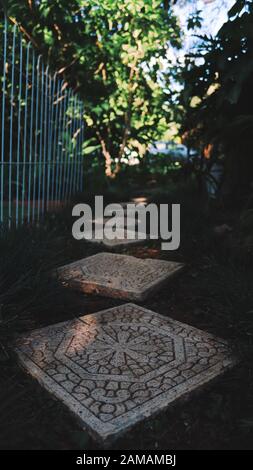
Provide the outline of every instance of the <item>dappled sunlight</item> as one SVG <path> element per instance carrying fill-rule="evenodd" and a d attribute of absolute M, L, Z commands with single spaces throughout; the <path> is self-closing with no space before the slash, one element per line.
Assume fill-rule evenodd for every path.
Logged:
<path fill-rule="evenodd" d="M 253 0 L 62 0 L 52 1 L 2 0 L 3 8 L 0 13 L 0 401 L 0 449 L 82 449 L 81 464 L 100 463 L 109 468 L 110 457 L 88 458 L 87 449 L 156 449 L 220 449 L 252 447 L 253 437 L 252 397 L 253 203 L 253 90 Z M 166 454 L 166 464 L 173 466 L 176 460 Z M 11 376 L 14 392 L 8 384 Z"/>

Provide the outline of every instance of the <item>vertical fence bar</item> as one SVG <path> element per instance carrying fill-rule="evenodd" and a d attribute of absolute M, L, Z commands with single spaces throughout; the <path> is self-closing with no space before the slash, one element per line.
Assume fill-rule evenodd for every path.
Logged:
<path fill-rule="evenodd" d="M 82 185 L 82 145 L 84 134 L 82 115 L 83 106 L 77 95 L 66 84 L 58 78 L 57 73 L 52 77 L 49 72 L 49 65 L 44 65 L 41 55 L 37 56 L 30 42 L 26 44 L 21 33 L 17 31 L 17 25 L 10 29 L 11 43 L 8 45 L 8 22 L 5 16 L 3 35 L 3 64 L 2 87 L 0 177 L 0 224 L 5 221 L 5 201 L 7 201 L 8 225 L 10 229 L 13 219 L 17 228 L 20 223 L 35 221 L 48 210 L 50 202 L 69 199 Z M 8 113 L 8 138 L 6 138 L 6 108 Z M 6 171 L 8 176 L 4 187 Z"/>
<path fill-rule="evenodd" d="M 64 201 L 66 201 L 68 192 L 69 176 L 69 162 L 70 158 L 69 145 L 69 134 L 71 126 L 71 122 L 72 115 L 68 116 L 68 114 L 65 116 L 67 117 L 66 122 L 66 139 L 65 148 L 66 146 L 64 165 L 64 178 L 63 197 Z M 71 106 L 72 106 L 71 102 L 72 94 L 70 90 L 68 90 L 68 113 Z"/>
<path fill-rule="evenodd" d="M 56 99 L 53 104 L 55 108 L 55 115 L 53 128 L 52 147 L 52 158 L 53 156 L 52 165 L 52 173 L 51 194 L 51 200 L 54 201 L 55 199 L 55 181 L 56 169 L 57 143 L 57 139 L 59 139 L 58 132 L 59 128 L 58 127 L 59 114 L 60 102 L 60 90 L 61 82 L 62 81 L 58 80 L 57 88 Z"/>
<path fill-rule="evenodd" d="M 15 60 L 16 38 L 16 30 L 17 28 L 15 24 L 13 31 L 12 53 L 11 60 L 12 65 L 11 80 L 11 86 L 10 109 L 10 127 L 9 150 L 9 189 L 8 196 L 9 202 L 8 207 L 9 205 L 8 212 L 8 225 L 10 229 L 12 222 L 12 171 L 13 149 L 13 123 L 14 101 L 14 96 L 15 74 Z"/>
<path fill-rule="evenodd" d="M 76 123 L 75 142 L 75 154 L 74 169 L 73 184 L 74 192 L 77 192 L 77 176 L 78 166 L 79 148 L 79 139 L 80 125 L 79 127 L 80 121 L 80 116 L 79 112 L 80 108 L 79 109 L 80 104 L 79 100 L 77 100 L 76 115 Z"/>
<path fill-rule="evenodd" d="M 59 177 L 57 191 L 57 200 L 62 200 L 63 198 L 64 186 L 65 179 L 64 181 L 64 157 L 65 135 L 66 115 L 68 107 L 68 103 L 69 97 L 68 91 L 67 89 L 65 95 L 64 93 L 63 111 L 61 123 L 60 143 L 61 143 L 59 155 L 59 159 L 58 163 L 59 169 Z M 63 86 L 64 88 L 64 83 Z"/>
<path fill-rule="evenodd" d="M 30 50 L 31 44 L 29 41 L 26 51 L 26 62 L 25 85 L 25 103 L 24 122 L 24 126 L 23 149 L 23 160 L 22 183 L 22 198 L 21 221 L 22 225 L 24 222 L 24 214 L 25 198 L 26 182 L 25 177 L 26 179 L 26 174 L 27 152 L 27 136 L 28 114 L 28 96 L 29 86 L 28 88 L 29 80 L 29 68 Z"/>
<path fill-rule="evenodd" d="M 18 110 L 18 124 L 17 147 L 17 151 L 16 174 L 16 227 L 18 226 L 19 222 L 19 187 L 20 183 L 19 179 L 20 175 L 20 154 L 21 148 L 20 150 L 21 144 L 21 126 L 22 104 L 22 83 L 23 61 L 23 48 L 22 37 L 23 36 L 19 35 L 20 41 L 20 50 L 19 48 L 20 55 L 19 62 L 20 60 L 19 67 L 19 92 L 18 99 L 19 103 Z"/>
<path fill-rule="evenodd" d="M 82 135 L 82 104 L 80 100 L 78 103 L 78 108 L 79 116 L 78 123 L 79 129 L 78 127 L 77 145 L 77 149 L 76 168 L 75 189 L 76 193 L 80 191 L 79 184 L 79 179 L 80 165 L 81 155 Z"/>
<path fill-rule="evenodd" d="M 66 96 L 66 100 L 64 110 L 63 131 L 62 147 L 62 151 L 60 161 L 61 170 L 60 177 L 60 182 L 58 192 L 58 196 L 61 200 L 65 200 L 66 187 L 67 183 L 67 159 L 68 155 L 66 147 L 67 145 L 67 135 L 68 119 L 67 113 L 70 101 L 71 90 L 67 90 Z"/>
<path fill-rule="evenodd" d="M 79 137 L 78 156 L 77 175 L 77 181 L 76 183 L 77 187 L 77 191 L 80 192 L 80 180 L 81 162 L 82 144 L 82 117 L 81 106 L 81 102 L 80 104 L 80 117 L 79 124 L 80 128 Z"/>
<path fill-rule="evenodd" d="M 40 109 L 41 107 L 40 116 L 40 146 L 39 150 L 38 169 L 38 194 L 37 209 L 38 221 L 40 217 L 40 208 L 41 188 L 41 182 L 42 164 L 43 144 L 43 131 L 44 105 L 44 64 L 42 61 L 41 78 L 41 98 Z"/>
<path fill-rule="evenodd" d="M 46 206 L 47 210 L 49 209 L 50 195 L 50 183 L 51 175 L 52 153 L 52 132 L 53 118 L 53 114 L 54 108 L 53 108 L 55 89 L 55 84 L 56 76 L 55 74 L 52 81 L 52 79 L 50 75 L 49 78 L 49 84 L 48 91 L 49 89 L 48 103 L 49 107 L 48 120 L 48 143 L 47 170 L 47 185 Z"/>
<path fill-rule="evenodd" d="M 68 165 L 67 184 L 66 199 L 67 201 L 70 197 L 71 186 L 72 162 L 73 140 L 72 142 L 74 123 L 74 106 L 75 98 L 73 93 L 72 92 L 71 107 L 71 113 L 69 125 L 68 144 Z"/>
<path fill-rule="evenodd" d="M 75 184 L 74 182 L 75 188 L 75 192 L 78 192 L 78 178 L 79 172 L 80 154 L 80 150 L 81 130 L 81 118 L 80 120 L 81 112 L 81 103 L 79 99 L 78 102 L 78 108 L 77 125 L 78 129 L 77 132 L 77 136 L 76 147 L 77 145 L 76 156 L 75 175 Z"/>
<path fill-rule="evenodd" d="M 33 223 L 35 219 L 36 194 L 36 190 L 37 172 L 38 149 L 39 124 L 39 108 L 40 86 L 40 69 L 41 55 L 38 56 L 37 63 L 36 84 L 36 100 L 35 121 L 35 135 L 34 154 L 34 158 L 33 179 L 33 197 L 32 218 Z"/>
<path fill-rule="evenodd" d="M 84 166 L 83 155 L 83 148 L 84 136 L 85 128 L 84 130 L 83 116 L 84 108 L 82 104 L 82 120 L 81 137 L 81 165 L 80 174 L 79 189 L 82 193 L 83 191 L 84 185 L 83 170 Z"/>
<path fill-rule="evenodd" d="M 62 197 L 62 188 L 64 183 L 62 182 L 63 178 L 63 168 L 64 166 L 62 162 L 63 160 L 63 149 L 65 142 L 65 126 L 66 114 L 68 103 L 68 92 L 64 89 L 66 88 L 63 80 L 62 83 L 62 90 L 64 90 L 64 94 L 62 97 L 63 101 L 62 114 L 59 121 L 59 135 L 58 139 L 57 170 L 56 194 L 56 201 L 63 198 Z"/>
<path fill-rule="evenodd" d="M 82 106 L 81 104 L 80 116 L 81 114 L 80 120 L 81 124 L 80 125 L 80 151 L 79 158 L 78 175 L 78 191 L 81 192 L 81 180 L 82 162 L 82 153 L 83 135 L 83 130 L 82 113 Z"/>
<path fill-rule="evenodd" d="M 52 154 L 52 148 L 53 130 L 54 108 L 55 87 L 56 85 L 56 74 L 54 74 L 50 89 L 51 90 L 50 99 L 50 113 L 49 122 L 48 143 L 48 149 L 49 153 L 48 160 L 47 183 L 47 210 L 49 209 L 50 193 L 50 182 L 51 176 Z"/>
<path fill-rule="evenodd" d="M 59 197 L 60 187 L 60 175 L 61 167 L 60 169 L 61 161 L 62 144 L 63 124 L 63 116 L 65 108 L 66 98 L 66 94 L 64 90 L 63 89 L 64 83 L 65 82 L 61 81 L 60 86 L 60 96 L 59 94 L 60 103 L 59 118 L 57 136 L 57 157 L 56 155 L 57 163 L 56 169 L 55 190 L 55 202 L 57 203 Z"/>
<path fill-rule="evenodd" d="M 79 150 L 79 156 L 77 181 L 77 189 L 79 193 L 81 190 L 81 178 L 80 174 L 82 170 L 82 152 L 83 136 L 82 131 L 83 125 L 82 106 L 82 102 L 80 102 L 80 125 Z"/>
<path fill-rule="evenodd" d="M 4 132 L 5 128 L 5 111 L 6 89 L 6 69 L 7 47 L 7 19 L 5 15 L 4 26 L 4 30 L 3 53 L 3 73 L 2 96 L 2 123 L 1 130 L 2 134 L 1 139 L 1 168 L 0 191 L 0 222 L 3 223 L 4 221 L 4 206 L 3 208 L 4 202 L 4 163 L 5 147 L 5 136 Z"/>
<path fill-rule="evenodd" d="M 70 174 L 69 189 L 68 198 L 70 199 L 72 195 L 73 179 L 74 166 L 75 150 L 75 140 L 76 120 L 76 115 L 75 117 L 76 109 L 76 103 L 77 97 L 75 96 L 73 101 L 72 110 L 72 115 L 70 139 Z"/>
<path fill-rule="evenodd" d="M 79 145 L 79 135 L 80 129 L 79 125 L 80 121 L 79 114 L 79 108 L 80 102 L 79 104 L 79 100 L 77 97 L 76 106 L 75 118 L 76 122 L 76 128 L 74 136 L 75 141 L 74 154 L 74 159 L 73 178 L 73 187 L 72 194 L 74 194 L 77 190 L 77 173 L 78 163 L 78 159 L 79 151 L 78 153 Z"/>
<path fill-rule="evenodd" d="M 46 191 L 45 193 L 46 175 L 47 155 L 48 155 L 47 140 L 47 132 L 48 106 L 48 91 L 50 84 L 49 70 L 49 66 L 46 67 L 45 76 L 45 94 L 44 98 L 45 102 L 44 106 L 45 106 L 44 127 L 44 142 L 43 163 L 42 184 L 42 215 L 44 215 L 45 209 L 45 197 Z"/>
<path fill-rule="evenodd" d="M 79 165 L 80 149 L 80 135 L 81 131 L 80 112 L 80 101 L 78 98 L 77 107 L 77 113 L 76 118 L 77 122 L 76 139 L 75 157 L 74 176 L 74 192 L 78 192 L 78 169 Z"/>
<path fill-rule="evenodd" d="M 30 123 L 29 156 L 29 161 L 28 182 L 28 198 L 27 217 L 28 223 L 30 223 L 31 213 L 31 189 L 32 167 L 32 156 L 33 150 L 32 146 L 33 142 L 34 120 L 34 104 L 35 82 L 34 78 L 35 72 L 35 53 L 33 49 L 32 62 L 32 67 L 31 88 L 31 96 L 30 117 Z M 35 159 L 35 154 L 34 157 Z"/>
<path fill-rule="evenodd" d="M 85 164 L 84 160 L 83 145 L 85 138 L 85 127 L 83 118 L 84 112 L 84 105 L 82 105 L 82 142 L 81 155 L 82 159 L 81 164 L 81 178 L 80 187 L 80 191 L 83 192 L 84 188 L 84 167 L 85 169 L 84 162 Z"/>

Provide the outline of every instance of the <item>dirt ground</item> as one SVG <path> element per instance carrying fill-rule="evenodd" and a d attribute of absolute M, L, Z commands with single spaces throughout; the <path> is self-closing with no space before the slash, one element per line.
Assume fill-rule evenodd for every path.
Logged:
<path fill-rule="evenodd" d="M 211 235 L 212 226 L 220 222 L 234 222 L 233 215 L 221 213 L 219 217 L 205 219 L 201 210 L 190 212 L 185 205 L 187 216 L 182 231 L 182 245 L 177 252 L 161 252 L 159 242 L 149 242 L 143 247 L 129 249 L 123 252 L 136 256 L 175 260 L 186 263 L 185 271 L 166 285 L 161 291 L 146 301 L 142 305 L 161 314 L 176 319 L 230 340 L 241 360 L 239 365 L 185 402 L 179 402 L 161 414 L 138 425 L 109 447 L 111 449 L 237 449 L 253 449 L 253 403 L 252 354 L 253 322 L 252 318 L 253 296 L 252 266 L 234 258 L 234 248 L 231 251 L 229 239 L 217 239 Z M 99 311 L 123 303 L 116 300 L 82 294 L 59 286 L 46 275 L 43 279 L 45 283 L 33 296 L 27 287 L 21 293 L 12 287 L 12 295 L 4 296 L 0 303 L 4 305 L 2 313 L 5 325 L 0 355 L 1 363 L 0 386 L 0 449 L 101 449 L 100 445 L 95 442 L 79 426 L 63 405 L 53 398 L 20 368 L 7 345 L 10 337 L 20 332 Z M 35 241 L 35 252 L 42 261 L 53 253 L 58 253 L 57 261 L 52 260 L 52 264 L 74 260 L 101 250 L 83 242 L 74 243 L 68 230 L 61 236 L 51 233 L 54 222 L 50 219 L 44 233 L 50 232 L 50 239 L 32 237 Z M 19 254 L 16 263 L 16 273 L 23 262 Z M 12 320 L 10 324 L 5 320 L 9 313 Z M 35 282 L 30 280 L 30 290 Z"/>

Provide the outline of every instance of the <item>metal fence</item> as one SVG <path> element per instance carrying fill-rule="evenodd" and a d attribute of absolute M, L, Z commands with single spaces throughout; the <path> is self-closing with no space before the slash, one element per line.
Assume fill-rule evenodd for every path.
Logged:
<path fill-rule="evenodd" d="M 39 220 L 47 210 L 51 209 L 70 198 L 75 193 L 83 190 L 83 173 L 82 144 L 84 139 L 83 104 L 77 95 L 56 73 L 52 75 L 49 70 L 49 66 L 45 64 L 41 56 L 36 53 L 31 43 L 27 43 L 18 29 L 5 18 L 1 23 L 0 34 L 3 38 L 0 48 L 0 71 L 1 87 L 0 98 L 1 102 L 0 117 L 1 121 L 0 150 L 0 225 L 17 226 L 25 222 L 29 223 Z"/>

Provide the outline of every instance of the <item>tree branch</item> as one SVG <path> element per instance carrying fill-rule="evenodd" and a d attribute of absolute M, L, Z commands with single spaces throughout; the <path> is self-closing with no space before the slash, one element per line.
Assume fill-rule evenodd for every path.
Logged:
<path fill-rule="evenodd" d="M 15 18 L 11 17 L 9 17 L 9 19 L 14 25 L 18 26 L 20 30 L 37 49 L 39 49 L 39 47 L 35 40 L 34 39 L 21 24 L 17 22 Z"/>

